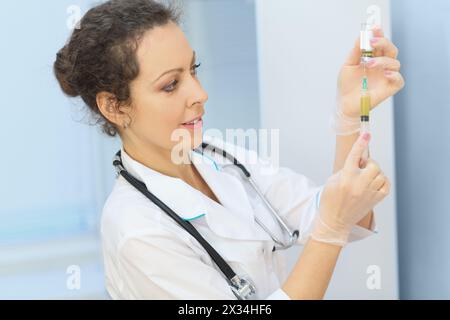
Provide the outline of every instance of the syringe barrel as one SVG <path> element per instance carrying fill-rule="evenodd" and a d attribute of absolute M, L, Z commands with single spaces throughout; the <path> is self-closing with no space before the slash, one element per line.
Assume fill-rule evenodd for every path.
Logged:
<path fill-rule="evenodd" d="M 369 117 L 371 106 L 371 100 L 370 96 L 367 91 L 363 90 L 360 97 L 360 112 L 361 116 L 364 116 Z"/>
<path fill-rule="evenodd" d="M 361 121 L 361 125 L 360 129 L 361 133 L 369 133 L 370 131 L 370 126 L 369 121 Z"/>

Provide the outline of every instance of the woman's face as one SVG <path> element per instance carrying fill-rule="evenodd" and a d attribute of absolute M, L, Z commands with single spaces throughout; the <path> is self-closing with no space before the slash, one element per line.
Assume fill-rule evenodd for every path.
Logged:
<path fill-rule="evenodd" d="M 196 74 L 196 67 L 195 54 L 181 29 L 174 23 L 170 23 L 164 26 L 157 27 L 145 33 L 136 52 L 140 70 L 138 77 L 130 83 L 131 103 L 131 125 L 124 132 L 127 138 L 132 139 L 132 143 L 144 147 L 150 144 L 160 148 L 172 150 L 174 146 L 179 144 L 182 135 L 184 147 L 196 148 L 201 142 L 203 121 L 192 124 L 185 124 L 204 115 L 204 105 L 208 98 L 207 94 L 200 84 Z"/>

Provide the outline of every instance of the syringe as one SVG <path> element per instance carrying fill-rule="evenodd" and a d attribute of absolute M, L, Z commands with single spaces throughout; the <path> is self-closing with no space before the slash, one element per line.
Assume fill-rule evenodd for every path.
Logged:
<path fill-rule="evenodd" d="M 361 25 L 360 40 L 361 60 L 361 64 L 363 68 L 362 90 L 360 99 L 361 127 L 361 133 L 369 133 L 370 131 L 369 120 L 370 116 L 371 100 L 370 95 L 368 91 L 368 81 L 366 65 L 374 56 L 373 49 L 370 42 L 374 35 L 371 24 L 364 23 Z M 369 157 L 369 149 L 367 148 L 363 155 L 363 162 L 366 163 Z"/>
<path fill-rule="evenodd" d="M 370 133 L 370 127 L 369 123 L 370 117 L 371 99 L 368 90 L 368 86 L 367 77 L 364 73 L 361 95 L 360 100 L 360 113 L 361 133 Z M 369 152 L 368 147 L 364 153 L 362 159 L 365 164 L 369 157 Z"/>

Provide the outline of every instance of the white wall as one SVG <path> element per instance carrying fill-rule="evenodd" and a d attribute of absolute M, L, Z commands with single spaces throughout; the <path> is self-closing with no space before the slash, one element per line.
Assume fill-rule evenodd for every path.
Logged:
<path fill-rule="evenodd" d="M 334 137 L 328 122 L 330 111 L 334 105 L 337 74 L 340 67 L 359 33 L 360 23 L 366 21 L 366 8 L 370 5 L 375 4 L 380 6 L 382 15 L 382 24 L 388 37 L 390 33 L 389 0 L 343 0 L 339 1 L 327 0 L 280 0 L 276 1 L 256 0 L 256 10 L 258 41 L 261 113 L 261 128 L 280 128 L 280 165 L 288 166 L 320 183 L 324 182 L 331 172 L 334 155 Z M 390 99 L 377 109 L 372 116 L 373 138 L 371 146 L 371 154 L 390 178 L 394 185 L 391 195 L 375 209 L 379 234 L 363 241 L 349 245 L 342 253 L 326 298 L 361 299 L 398 299 L 396 247 L 395 190 L 393 118 L 392 102 Z M 381 271 L 381 290 L 369 290 L 366 285 L 368 275 L 366 271 L 369 265 L 378 265 Z M 291 265 L 296 261 L 299 254 L 298 248 L 290 251 L 290 261 Z"/>
<path fill-rule="evenodd" d="M 0 54 L 3 76 L 0 81 L 2 96 L 1 109 L 4 120 L 0 130 L 3 151 L 0 164 L 4 168 L 0 185 L 1 200 L 0 217 L 0 299 L 30 299 L 104 297 L 104 290 L 100 251 L 98 239 L 94 233 L 99 211 L 103 203 L 104 187 L 101 170 L 97 170 L 100 161 L 96 130 L 85 125 L 90 121 L 77 101 L 69 101 L 62 93 L 54 77 L 52 68 L 56 53 L 64 44 L 71 31 L 67 25 L 69 7 L 77 4 L 84 13 L 92 0 L 63 1 L 3 1 L 0 13 L 0 35 L 4 44 Z M 66 285 L 67 276 L 66 271 L 69 265 L 79 265 L 83 273 L 80 290 L 69 290 Z M 108 170 L 112 173 L 111 154 L 108 154 Z"/>
<path fill-rule="evenodd" d="M 76 111 L 80 104 L 67 100 L 57 87 L 51 68 L 56 52 L 66 40 L 70 30 L 66 29 L 68 15 L 67 8 L 74 3 L 70 1 L 17 3 L 10 1 L 4 3 L 0 16 L 5 27 L 0 30 L 3 39 L 17 50 L 2 51 L 7 76 L 0 82 L 9 94 L 4 96 L 2 106 L 7 106 L 2 136 L 14 135 L 13 139 L 6 139 L 4 147 L 8 152 L 1 163 L 8 168 L 6 174 L 7 187 L 0 188 L 4 199 L 0 214 L 10 214 L 0 230 L 1 241 L 6 239 L 6 229 L 17 239 L 26 235 L 13 232 L 14 221 L 24 222 L 16 213 L 28 210 L 38 218 L 28 220 L 16 230 L 36 230 L 43 234 L 59 236 L 58 231 L 68 235 L 85 229 L 70 213 L 86 207 L 96 218 L 115 177 L 110 158 L 119 147 L 118 140 L 100 136 L 95 128 L 88 128 L 82 120 L 84 113 Z M 282 128 L 282 162 L 321 183 L 330 172 L 333 154 L 333 137 L 327 126 L 327 112 L 333 102 L 336 73 L 357 33 L 366 1 L 339 1 L 340 7 L 334 1 L 274 1 L 257 1 L 257 16 L 259 41 L 261 118 L 262 127 Z M 200 76 L 210 94 L 208 122 L 210 127 L 259 127 L 259 120 L 256 56 L 253 25 L 253 5 L 251 0 L 186 0 L 188 34 L 203 63 Z M 0 288 L 7 288 L 2 298 L 103 297 L 103 282 L 98 242 L 90 236 L 86 238 L 65 239 L 42 245 L 6 248 L 0 245 L 0 265 L 5 266 L 0 274 Z M 392 196 L 378 209 L 379 236 L 348 247 L 339 263 L 328 297 L 361 298 L 396 298 L 396 270 L 394 231 L 394 205 Z M 387 104 L 374 113 L 374 141 L 371 152 L 388 174 L 393 177 L 391 105 Z M 382 266 L 382 291 L 371 292 L 365 289 L 365 269 L 370 263 Z M 73 264 L 80 265 L 83 271 L 83 289 L 77 293 L 66 289 L 66 267 Z M 32 191 L 24 202 L 20 186 L 23 180 Z M 315 41 L 329 35 L 332 50 L 324 50 L 322 41 Z M 80 5 L 83 14 L 93 1 L 79 0 L 74 4 Z M 382 1 L 383 11 L 388 18 L 387 1 Z M 292 252 L 291 263 L 297 258 L 299 252 Z M 34 53 L 31 60 L 27 55 L 31 47 Z M 13 86 L 25 79 L 24 86 Z M 385 19 L 385 26 L 389 28 L 389 19 Z M 315 139 L 304 139 L 312 134 Z M 14 179 L 18 174 L 25 179 Z"/>
<path fill-rule="evenodd" d="M 183 5 L 183 22 L 182 28 L 186 33 L 191 45 L 196 51 L 198 61 L 202 63 L 198 76 L 209 96 L 205 109 L 205 129 L 216 128 L 224 131 L 228 128 L 259 128 L 259 111 L 258 74 L 255 21 L 253 1 L 241 0 L 217 0 L 213 1 L 205 0 L 184 0 Z"/>

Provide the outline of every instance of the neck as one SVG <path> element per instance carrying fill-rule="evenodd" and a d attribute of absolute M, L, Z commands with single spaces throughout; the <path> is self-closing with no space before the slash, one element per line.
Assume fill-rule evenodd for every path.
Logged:
<path fill-rule="evenodd" d="M 190 163 L 183 163 L 179 164 L 172 161 L 172 152 L 170 149 L 166 149 L 159 146 L 153 145 L 137 146 L 131 143 L 127 143 L 123 142 L 123 147 L 125 151 L 131 158 L 147 167 L 159 172 L 170 177 L 179 178 L 183 180 L 190 180 L 193 175 L 193 165 Z M 188 150 L 183 152 L 190 152 Z"/>

